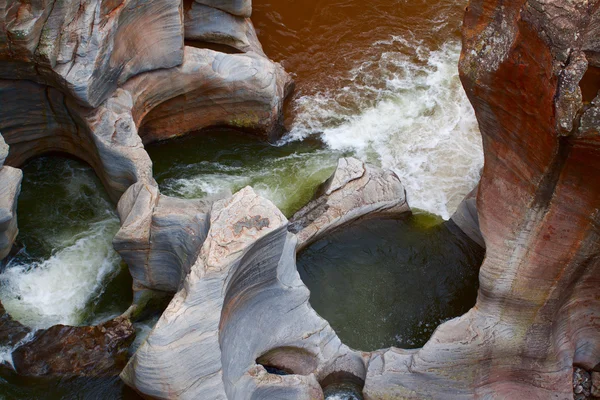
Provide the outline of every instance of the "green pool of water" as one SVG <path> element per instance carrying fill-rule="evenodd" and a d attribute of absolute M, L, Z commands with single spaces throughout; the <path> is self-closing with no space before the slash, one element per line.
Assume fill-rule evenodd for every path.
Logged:
<path fill-rule="evenodd" d="M 23 168 L 24 177 L 18 203 L 18 214 L 19 234 L 17 238 L 18 253 L 9 258 L 0 269 L 0 299 L 9 313 L 23 324 L 36 328 L 45 328 L 57 324 L 80 325 L 93 324 L 121 313 L 132 303 L 131 278 L 126 267 L 112 247 L 112 240 L 119 228 L 119 221 L 114 206 L 109 200 L 101 183 L 89 166 L 74 160 L 56 157 L 44 157 L 32 161 Z"/>
<path fill-rule="evenodd" d="M 433 224 L 435 217 L 418 214 L 406 219 L 396 220 L 365 220 L 333 233 L 313 244 L 299 254 L 297 262 L 300 276 L 311 291 L 310 302 L 317 312 L 329 322 L 344 343 L 353 348 L 368 351 L 389 347 L 415 348 L 423 346 L 438 325 L 445 320 L 462 315 L 475 304 L 478 287 L 478 272 L 485 252 L 459 231 L 453 223 Z"/>
<path fill-rule="evenodd" d="M 326 148 L 320 141 L 314 139 L 294 142 L 279 146 L 273 145 L 261 139 L 229 129 L 213 129 L 193 134 L 184 138 L 153 144 L 146 147 L 153 161 L 154 176 L 164 194 L 184 198 L 199 198 L 216 195 L 225 191 L 235 192 L 249 184 L 260 194 L 274 202 L 289 217 L 312 198 L 318 185 L 324 181 L 333 173 L 339 157 L 344 155 Z"/>

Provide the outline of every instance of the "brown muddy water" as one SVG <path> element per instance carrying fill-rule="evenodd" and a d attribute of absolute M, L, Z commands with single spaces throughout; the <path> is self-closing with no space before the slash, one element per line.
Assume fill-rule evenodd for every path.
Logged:
<path fill-rule="evenodd" d="M 299 255 L 299 270 L 311 292 L 311 305 L 330 321 L 344 342 L 363 351 L 393 345 L 413 347 L 423 344 L 440 321 L 460 314 L 473 305 L 481 254 L 463 238 L 451 235 L 445 227 L 422 221 L 447 219 L 477 181 L 482 162 L 481 143 L 474 115 L 458 80 L 457 63 L 460 51 L 459 29 L 465 1 L 375 0 L 254 0 L 253 20 L 267 55 L 280 63 L 293 75 L 297 86 L 286 112 L 287 135 L 276 146 L 251 139 L 231 130 L 214 130 L 147 148 L 155 164 L 155 174 L 163 192 L 180 197 L 195 198 L 252 185 L 290 215 L 313 196 L 316 186 L 332 172 L 338 157 L 351 155 L 395 171 L 405 184 L 411 206 L 422 211 L 413 220 L 384 221 L 371 226 L 359 225 L 315 244 Z M 113 209 L 90 169 L 70 160 L 47 160 L 34 162 L 25 168 L 24 197 L 18 202 L 22 228 L 18 239 L 24 250 L 4 265 L 0 277 L 0 297 L 15 316 L 32 327 L 44 327 L 60 321 L 75 324 L 92 323 L 120 312 L 130 298 L 130 280 L 109 245 L 119 224 Z M 116 379 L 50 380 L 26 379 L 0 373 L 0 399 L 133 399 L 139 397 Z M 64 275 L 78 283 L 72 296 L 60 288 L 67 282 Z M 41 209 L 35 193 L 46 190 Z M 328 399 L 357 398 L 333 393 Z M 409 291 L 421 286 L 420 297 Z M 138 328 L 147 333 L 152 323 Z M 361 279 L 367 273 L 371 281 Z M 393 298 L 395 304 L 383 304 Z"/>

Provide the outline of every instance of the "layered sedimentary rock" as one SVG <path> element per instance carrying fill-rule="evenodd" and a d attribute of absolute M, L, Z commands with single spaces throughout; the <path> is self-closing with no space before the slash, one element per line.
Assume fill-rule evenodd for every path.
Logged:
<path fill-rule="evenodd" d="M 211 211 L 211 226 L 199 256 L 183 285 L 147 339 L 138 350 L 121 375 L 123 380 L 147 397 L 165 399 L 267 399 L 315 399 L 324 398 L 320 383 L 334 372 L 344 371 L 360 379 L 364 378 L 365 366 L 362 356 L 342 344 L 328 324 L 308 304 L 309 292 L 300 279 L 295 266 L 296 237 L 287 231 L 288 220 L 271 202 L 255 194 L 251 188 L 245 188 L 232 197 L 215 203 Z M 266 367 L 286 371 L 289 375 L 275 375 L 267 372 Z"/>
<path fill-rule="evenodd" d="M 207 17 L 196 18 L 194 13 L 184 25 L 182 1 L 96 0 L 87 2 L 43 0 L 39 2 L 22 1 L 0 2 L 0 131 L 11 148 L 8 158 L 2 141 L 0 160 L 9 164 L 0 169 L 0 260 L 8 253 L 17 233 L 16 204 L 22 173 L 15 168 L 40 155 L 54 152 L 67 153 L 92 165 L 112 199 L 119 205 L 122 227 L 114 242 L 134 276 L 135 302 L 140 305 L 145 291 L 177 292 L 196 257 L 207 234 L 209 202 L 173 199 L 160 195 L 152 175 L 152 163 L 142 143 L 169 138 L 215 125 L 229 125 L 270 139 L 280 134 L 284 98 L 291 88 L 291 80 L 282 68 L 263 54 L 250 21 L 251 5 L 249 1 L 199 3 L 196 7 Z M 123 351 L 132 336 L 122 325 L 83 328 L 55 326 L 15 353 L 17 372 L 38 375 L 48 361 L 47 374 L 64 376 L 93 374 L 91 365 L 101 363 L 96 371 L 116 371 L 125 359 Z M 185 29 L 205 41 L 220 43 L 225 36 L 229 45 L 242 47 L 245 54 L 229 54 L 207 49 L 184 46 Z M 85 337 L 83 347 L 75 345 L 77 335 Z M 53 342 L 58 342 L 50 351 L 39 351 Z M 65 350 L 65 360 L 51 359 Z M 136 312 L 134 306 L 127 315 Z"/>
<path fill-rule="evenodd" d="M 207 49 L 186 47 L 184 61 L 180 67 L 144 74 L 130 80 L 123 88 L 132 94 L 134 105 L 132 112 L 136 123 L 140 128 L 140 135 L 145 143 L 172 138 L 196 130 L 215 125 L 230 126 L 273 139 L 282 135 L 282 117 L 284 100 L 292 86 L 290 78 L 281 66 L 256 53 L 238 54 L 226 54 Z"/>
<path fill-rule="evenodd" d="M 590 370 L 600 363 L 600 189 L 600 138 L 597 125 L 581 130 L 581 126 L 590 126 L 580 118 L 590 107 L 582 94 L 579 80 L 599 64 L 597 33 L 600 10 L 597 4 L 565 1 L 541 2 L 533 0 L 498 3 L 492 1 L 472 0 L 467 10 L 463 30 L 463 48 L 460 66 L 461 79 L 475 110 L 483 138 L 485 162 L 477 199 L 480 224 L 487 251 L 480 273 L 480 289 L 476 307 L 465 315 L 440 326 L 427 344 L 417 352 L 395 349 L 374 353 L 370 360 L 365 388 L 366 399 L 377 399 L 389 397 L 414 398 L 573 398 L 573 366 Z M 597 92 L 600 87 L 587 87 L 593 91 Z"/>
<path fill-rule="evenodd" d="M 221 10 L 237 16 L 244 17 L 250 17 L 252 12 L 252 0 L 194 0 L 195 2 Z"/>
<path fill-rule="evenodd" d="M 77 327 L 57 325 L 45 330 L 37 331 L 31 340 L 17 348 L 12 354 L 13 364 L 17 373 L 23 376 L 59 376 L 63 377 L 82 376 L 113 376 L 118 374 L 127 362 L 128 354 L 128 349 L 135 337 L 135 331 L 130 321 L 123 316 L 93 327 Z"/>
<path fill-rule="evenodd" d="M 194 2 L 189 9 L 185 10 L 184 18 L 185 20 L 185 38 L 188 40 L 193 40 L 225 45 L 243 52 L 253 51 L 259 54 L 264 54 L 262 47 L 258 39 L 254 26 L 249 18 L 239 17 L 218 9 L 210 7 Z"/>
<path fill-rule="evenodd" d="M 385 169 L 381 169 L 353 158 L 343 158 L 338 161 L 338 165 L 332 176 L 319 187 L 316 199 L 312 201 L 296 213 L 292 218 L 289 231 L 296 233 L 298 238 L 298 251 L 321 238 L 333 230 L 357 219 L 370 216 L 385 217 L 394 217 L 410 213 L 410 208 L 406 200 L 406 192 L 400 180 L 393 171 Z"/>
<path fill-rule="evenodd" d="M 146 1 L 142 0 L 128 0 L 122 1 L 96 0 L 83 2 L 73 1 L 43 0 L 34 2 L 24 1 L 4 1 L 0 8 L 0 79 L 27 79 L 58 88 L 84 106 L 97 107 L 121 84 L 131 77 L 142 72 L 162 68 L 169 68 L 181 64 L 183 56 L 183 40 L 181 0 Z"/>

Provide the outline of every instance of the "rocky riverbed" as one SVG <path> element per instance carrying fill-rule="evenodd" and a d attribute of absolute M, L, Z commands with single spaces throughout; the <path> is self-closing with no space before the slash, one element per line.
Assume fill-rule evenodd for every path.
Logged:
<path fill-rule="evenodd" d="M 11 288 L 0 321 L 2 340 L 0 376 L 9 396 L 62 398 L 72 396 L 173 399 L 364 398 L 566 398 L 597 395 L 597 373 L 600 363 L 600 239 L 599 38 L 600 10 L 597 4 L 528 0 L 506 3 L 472 0 L 466 5 L 432 1 L 418 7 L 376 1 L 372 4 L 307 2 L 299 8 L 290 3 L 279 11 L 248 1 L 61 1 L 0 3 L 0 254 L 3 281 Z M 443 313 L 416 346 L 362 349 L 343 328 L 319 313 L 318 296 L 327 292 L 302 277 L 320 264 L 311 254 L 340 237 L 359 241 L 357 253 L 373 249 L 354 227 L 374 228 L 382 218 L 408 222 L 427 212 L 438 214 L 438 229 L 469 247 L 445 258 L 452 268 L 420 264 L 429 277 L 440 291 L 427 299 Z M 48 251 L 33 258 L 40 247 L 28 234 L 33 208 L 18 206 L 22 198 L 35 206 L 49 200 L 42 190 L 28 194 L 27 168 L 60 170 L 47 161 L 30 161 L 45 154 L 70 156 L 89 164 L 107 195 L 79 184 L 57 216 Z M 105 280 L 118 272 L 121 259 L 132 277 L 121 297 L 128 299 L 105 316 L 84 314 L 106 288 Z M 174 161 L 161 160 L 161 150 L 147 150 L 152 143 L 190 134 L 200 135 L 218 126 L 222 143 L 199 151 L 170 149 Z M 44 294 L 35 283 L 71 283 L 45 303 L 30 300 Z M 446 309 L 463 284 L 479 291 L 457 309 Z M 226 143 L 233 128 L 265 145 Z M 96 274 L 97 280 L 63 279 L 70 264 L 76 273 Z M 433 251 L 425 234 L 413 258 Z M 62 229 L 79 225 L 82 232 L 65 234 L 72 243 L 60 242 Z M 482 139 L 485 165 L 481 166 L 476 122 Z M 61 297 L 72 294 L 78 301 L 61 307 Z M 407 310 L 394 301 L 393 320 Z M 83 251 L 95 236 L 102 245 Z M 134 343 L 136 328 L 148 336 Z M 173 146 L 204 146 L 191 140 Z"/>

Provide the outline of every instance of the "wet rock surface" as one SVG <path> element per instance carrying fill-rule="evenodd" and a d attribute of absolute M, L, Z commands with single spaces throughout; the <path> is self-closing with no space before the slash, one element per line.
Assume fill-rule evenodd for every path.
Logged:
<path fill-rule="evenodd" d="M 298 235 L 298 251 L 335 229 L 363 217 L 410 215 L 410 208 L 406 200 L 405 190 L 396 174 L 389 170 L 381 169 L 363 162 L 354 158 L 341 158 L 335 172 L 319 189 L 316 199 L 312 201 L 300 210 L 291 218 L 290 231 Z"/>
<path fill-rule="evenodd" d="M 1 302 L 0 304 L 0 347 L 8 347 L 13 346 L 20 342 L 30 331 L 30 329 L 24 326 L 17 321 L 12 318 L 6 311 Z"/>
<path fill-rule="evenodd" d="M 211 211 L 211 225 L 206 241 L 182 288 L 176 295 L 145 342 L 140 347 L 121 375 L 123 380 L 144 395 L 152 398 L 209 399 L 227 398 L 234 399 L 267 398 L 322 399 L 324 394 L 318 383 L 333 371 L 344 371 L 362 378 L 366 368 L 361 355 L 342 344 L 326 321 L 317 315 L 308 303 L 309 293 L 299 277 L 295 267 L 296 237 L 287 231 L 287 220 L 273 204 L 257 195 L 248 187 L 229 198 L 215 203 Z M 274 374 L 269 372 L 285 370 L 286 374 Z"/>
<path fill-rule="evenodd" d="M 127 318 L 121 317 L 93 327 L 76 327 L 57 325 L 45 330 L 37 331 L 32 340 L 22 345 L 13 351 L 12 355 L 14 367 L 17 373 L 23 376 L 43 376 L 62 377 L 85 376 L 109 376 L 118 375 L 128 360 L 128 349 L 135 337 L 135 331 L 131 323 Z"/>

